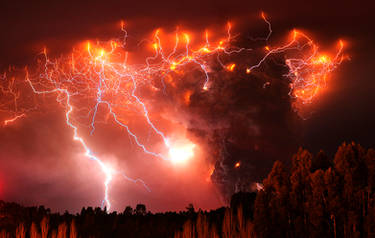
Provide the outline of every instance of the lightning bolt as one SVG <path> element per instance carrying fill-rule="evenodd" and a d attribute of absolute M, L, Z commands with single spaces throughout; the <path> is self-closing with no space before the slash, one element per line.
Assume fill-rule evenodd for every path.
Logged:
<path fill-rule="evenodd" d="M 17 120 L 26 116 L 27 115 L 23 113 L 23 114 L 18 115 L 10 119 L 8 119 L 4 120 L 4 126 L 6 126 L 11 123 L 15 122 Z"/>
<path fill-rule="evenodd" d="M 144 186 L 147 191 L 151 191 L 144 181 L 140 179 L 133 179 L 129 177 L 123 172 L 114 170 L 103 162 L 100 158 L 94 155 L 92 151 L 82 137 L 78 134 L 78 127 L 72 123 L 70 116 L 74 110 L 71 104 L 71 97 L 73 96 L 68 90 L 59 88 L 47 91 L 41 91 L 36 89 L 32 83 L 28 76 L 28 72 L 26 72 L 26 81 L 28 82 L 34 93 L 39 94 L 47 94 L 56 93 L 58 94 L 57 99 L 58 103 L 63 103 L 63 99 L 62 95 L 65 95 L 66 100 L 65 101 L 67 110 L 65 115 L 66 119 L 66 122 L 69 127 L 73 129 L 73 140 L 78 141 L 83 148 L 85 152 L 85 156 L 90 159 L 95 161 L 100 167 L 105 176 L 104 185 L 105 189 L 104 194 L 104 198 L 102 203 L 102 207 L 106 207 L 108 211 L 111 209 L 111 204 L 109 198 L 109 187 L 110 183 L 113 178 L 114 174 L 120 174 L 127 180 L 135 183 L 140 182 Z"/>
<path fill-rule="evenodd" d="M 174 161 L 169 156 L 162 152 L 156 152 L 149 149 L 129 126 L 123 116 L 127 111 L 131 109 L 142 115 L 146 124 L 158 138 L 162 140 L 169 154 L 179 154 L 181 150 L 176 150 L 166 134 L 159 128 L 152 119 L 147 102 L 140 94 L 138 89 L 144 87 L 161 90 L 150 83 L 160 77 L 165 95 L 167 86 L 175 86 L 173 75 L 185 73 L 190 64 L 200 69 L 203 76 L 199 86 L 201 90 L 209 92 L 211 84 L 210 73 L 212 60 L 216 59 L 223 69 L 228 72 L 235 72 L 242 69 L 238 63 L 226 62 L 231 55 L 252 52 L 253 49 L 234 46 L 233 42 L 236 36 L 231 33 L 233 25 L 229 22 L 226 31 L 226 36 L 216 42 L 210 42 L 208 30 L 204 34 L 205 41 L 201 47 L 193 47 L 192 37 L 186 32 L 180 33 L 178 28 L 175 33 L 175 40 L 171 51 L 167 52 L 168 47 L 164 47 L 161 29 L 156 30 L 152 40 L 143 42 L 150 42 L 153 54 L 145 59 L 145 63 L 138 65 L 131 65 L 127 64 L 128 54 L 126 50 L 128 34 L 122 22 L 121 30 L 124 34 L 123 38 L 94 44 L 87 42 L 85 46 L 73 51 L 71 55 L 54 59 L 48 58 L 46 48 L 41 54 L 43 58 L 39 68 L 35 70 L 35 77 L 31 77 L 26 67 L 26 83 L 36 95 L 56 95 L 56 100 L 65 110 L 66 123 L 73 132 L 73 140 L 79 143 L 83 150 L 85 157 L 96 162 L 104 175 L 104 195 L 102 206 L 111 209 L 109 194 L 111 182 L 114 176 L 119 175 L 131 182 L 140 183 L 147 191 L 151 191 L 143 180 L 130 178 L 122 171 L 116 170 L 99 158 L 88 145 L 83 136 L 79 134 L 79 119 L 87 116 L 89 121 L 90 135 L 94 133 L 100 106 L 104 106 L 115 124 L 126 131 L 136 144 L 144 153 L 166 161 Z M 286 76 L 290 83 L 290 96 L 305 103 L 310 102 L 324 86 L 329 75 L 344 60 L 343 51 L 344 44 L 341 40 L 335 56 L 320 53 L 316 44 L 306 35 L 299 31 L 293 30 L 290 40 L 280 46 L 272 46 L 266 45 L 262 51 L 262 55 L 254 64 L 246 65 L 246 74 L 250 74 L 259 69 L 272 55 L 285 54 L 286 58 L 285 63 L 289 70 Z M 18 106 L 22 96 L 16 86 L 14 79 L 8 80 L 5 74 L 0 78 L 0 93 L 6 96 L 1 101 L 0 107 L 17 116 L 4 120 L 4 126 L 26 116 L 27 108 Z M 261 17 L 268 27 L 268 35 L 254 40 L 262 40 L 267 43 L 272 34 L 271 24 L 262 11 Z M 270 82 L 265 82 L 264 88 L 270 87 Z M 74 116 L 75 113 L 84 115 L 78 118 Z M 90 101 L 88 105 L 82 106 L 83 102 Z M 296 51 L 300 52 L 296 56 L 291 53 Z M 192 92 L 189 92 L 187 102 Z M 290 51 L 292 56 L 286 54 Z"/>

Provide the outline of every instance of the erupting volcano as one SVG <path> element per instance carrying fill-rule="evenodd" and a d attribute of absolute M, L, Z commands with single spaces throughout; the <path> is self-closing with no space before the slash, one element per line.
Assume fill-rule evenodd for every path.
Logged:
<path fill-rule="evenodd" d="M 46 47 L 35 62 L 23 70 L 10 69 L 1 77 L 1 107 L 4 126 L 9 127 L 23 123 L 23 119 L 58 106 L 64 111 L 66 124 L 73 133 L 73 140 L 80 144 L 84 156 L 96 162 L 102 172 L 104 188 L 103 206 L 111 209 L 111 192 L 117 188 L 111 184 L 115 176 L 121 176 L 132 182 L 139 182 L 148 192 L 156 188 L 147 186 L 147 180 L 130 178 L 120 166 L 110 165 L 86 139 L 95 136 L 97 126 L 109 125 L 116 126 L 125 133 L 136 147 L 137 153 L 144 153 L 144 158 L 164 161 L 193 170 L 189 163 L 193 160 L 204 160 L 208 172 L 214 164 L 215 168 L 211 173 L 212 181 L 225 193 L 233 193 L 233 184 L 249 192 L 254 186 L 237 181 L 225 182 L 232 177 L 233 169 L 227 169 L 228 158 L 242 151 L 267 160 L 278 141 L 268 136 L 266 130 L 275 125 L 273 119 L 279 119 L 282 124 L 286 123 L 284 116 L 291 115 L 305 104 L 312 102 L 326 86 L 331 74 L 345 58 L 343 41 L 339 40 L 338 46 L 329 53 L 320 53 L 319 45 L 302 31 L 294 30 L 277 45 L 269 43 L 272 33 L 271 23 L 262 11 L 261 18 L 269 28 L 266 36 L 244 41 L 241 35 L 233 33 L 233 24 L 229 23 L 223 33 L 206 30 L 201 38 L 178 28 L 173 34 L 158 28 L 150 39 L 139 40 L 136 50 L 131 50 L 133 42 L 128 42 L 129 34 L 125 24 L 121 22 L 122 37 L 105 41 L 89 41 L 76 45 L 71 53 L 51 58 Z M 260 178 L 252 166 L 252 162 L 245 158 L 231 166 L 235 169 L 254 171 L 251 178 L 246 178 L 246 183 L 258 183 Z M 253 148 L 242 147 L 240 139 L 253 144 Z M 234 136 L 236 130 L 246 130 L 244 137 Z M 274 117 L 265 121 L 258 121 L 265 117 Z M 238 128 L 236 123 L 245 123 L 245 124 Z M 272 65 L 279 65 L 271 70 Z M 146 137 L 144 130 L 149 130 Z"/>

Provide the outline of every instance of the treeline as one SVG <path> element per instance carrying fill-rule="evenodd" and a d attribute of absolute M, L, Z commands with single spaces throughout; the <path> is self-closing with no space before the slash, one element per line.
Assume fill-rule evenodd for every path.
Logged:
<path fill-rule="evenodd" d="M 151 214 L 144 205 L 139 204 L 134 210 L 130 207 L 126 207 L 122 213 L 109 213 L 99 208 L 83 208 L 81 213 L 74 215 L 67 213 L 62 215 L 53 213 L 43 207 L 33 207 L 25 208 L 13 203 L 0 202 L 0 237 L 66 238 L 85 237 L 142 237 L 207 238 L 256 237 L 375 237 L 375 149 L 366 150 L 356 143 L 344 144 L 339 147 L 334 157 L 330 158 L 321 151 L 314 156 L 306 150 L 300 149 L 293 157 L 290 165 L 285 165 L 279 161 L 275 162 L 271 171 L 263 183 L 263 189 L 255 193 L 242 192 L 233 195 L 230 206 L 211 211 L 196 211 L 192 205 L 188 206 L 186 211 Z"/>
<path fill-rule="evenodd" d="M 236 237 L 289 237 L 293 238 L 308 237 L 375 237 L 375 149 L 367 150 L 355 143 L 348 144 L 344 143 L 340 147 L 333 158 L 328 158 L 322 150 L 314 156 L 306 150 L 301 149 L 293 156 L 290 167 L 285 165 L 279 161 L 275 162 L 273 168 L 263 183 L 263 189 L 256 194 L 255 203 L 250 195 L 246 196 L 242 195 L 240 202 L 233 203 L 233 199 L 240 194 L 232 196 L 231 208 L 225 208 L 225 214 L 219 222 L 212 220 L 210 213 L 199 213 L 196 219 L 190 220 L 184 224 L 183 228 L 175 234 L 175 238 L 206 237 L 219 237 L 223 238 Z"/>
<path fill-rule="evenodd" d="M 134 210 L 131 206 L 126 207 L 122 213 L 113 212 L 109 212 L 98 207 L 94 208 L 90 207 L 81 209 L 81 212 L 74 215 L 67 212 L 63 214 L 55 213 L 51 213 L 49 209 L 45 209 L 43 206 L 37 207 L 23 207 L 15 203 L 7 203 L 0 201 L 0 238 L 9 238 L 13 237 L 22 238 L 26 237 L 37 238 L 53 238 L 100 237 L 127 237 L 131 238 L 140 237 L 158 237 L 162 238 L 169 237 L 173 237 L 174 232 L 189 218 L 191 212 L 185 211 L 177 213 L 173 212 L 160 213 L 152 214 L 146 210 L 146 206 L 142 204 L 138 204 Z"/>

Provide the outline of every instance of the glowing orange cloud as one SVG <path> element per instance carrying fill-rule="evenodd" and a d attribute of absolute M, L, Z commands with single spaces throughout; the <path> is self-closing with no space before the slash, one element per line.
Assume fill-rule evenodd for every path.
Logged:
<path fill-rule="evenodd" d="M 199 47 L 192 47 L 192 34 L 176 32 L 173 46 L 164 47 L 161 29 L 156 30 L 149 45 L 148 51 L 152 51 L 152 55 L 146 58 L 142 64 L 127 64 L 126 40 L 127 34 L 122 24 L 121 29 L 124 33 L 124 39 L 96 43 L 86 42 L 68 55 L 53 59 L 49 58 L 45 49 L 37 69 L 26 70 L 26 86 L 36 95 L 46 96 L 50 94 L 65 111 L 66 124 L 74 131 L 74 140 L 79 142 L 86 156 L 99 164 L 104 177 L 103 183 L 105 188 L 104 203 L 109 209 L 111 205 L 109 195 L 110 182 L 115 174 L 121 174 L 118 170 L 109 166 L 93 153 L 93 149 L 86 144 L 81 129 L 82 125 L 90 129 L 90 133 L 94 133 L 97 120 L 103 112 L 97 108 L 105 108 L 105 120 L 111 122 L 128 133 L 131 138 L 142 152 L 150 156 L 165 160 L 175 165 L 187 164 L 190 159 L 194 158 L 194 152 L 196 145 L 189 141 L 180 142 L 168 140 L 168 135 L 163 132 L 153 120 L 152 113 L 149 109 L 150 103 L 142 97 L 141 88 L 152 94 L 160 91 L 164 91 L 166 87 L 177 89 L 182 75 L 189 73 L 192 68 L 200 70 L 202 78 L 193 89 L 205 94 L 209 94 L 213 83 L 210 78 L 213 64 L 226 71 L 234 73 L 246 68 L 245 74 L 250 74 L 258 70 L 269 57 L 276 54 L 284 54 L 286 58 L 285 63 L 289 70 L 287 76 L 290 81 L 290 96 L 305 103 L 310 102 L 326 84 L 326 80 L 333 71 L 342 62 L 344 43 L 340 40 L 338 49 L 335 55 L 320 53 L 316 44 L 305 34 L 296 30 L 292 31 L 291 37 L 285 44 L 273 46 L 265 45 L 260 48 L 261 56 L 254 64 L 248 65 L 238 62 L 228 61 L 229 57 L 238 54 L 251 54 L 251 49 L 233 46 L 232 23 L 227 24 L 227 36 L 216 42 L 209 42 L 208 30 L 204 34 L 205 42 L 198 43 Z M 26 116 L 26 110 L 20 110 L 19 103 L 20 94 L 14 85 L 14 80 L 8 80 L 4 75 L 0 83 L 1 94 L 5 96 L 0 105 L 11 115 L 19 115 L 3 122 L 5 126 L 20 118 Z M 144 126 L 149 129 L 163 143 L 164 150 L 157 151 L 144 140 L 138 136 L 128 124 L 128 116 L 131 111 L 139 114 L 144 122 Z M 183 88 L 179 93 L 179 101 L 183 101 L 184 105 L 189 105 L 191 95 L 196 92 L 191 89 L 187 90 Z M 268 24 L 269 34 L 263 40 L 267 41 L 272 32 L 271 26 L 264 13 L 260 16 Z M 233 167 L 238 168 L 242 165 L 238 161 Z M 271 83 L 267 82 L 263 84 L 268 87 Z M 140 181 L 125 177 L 130 181 Z M 161 81 L 160 85 L 154 82 Z"/>
<path fill-rule="evenodd" d="M 328 54 L 323 53 L 319 53 L 317 45 L 312 43 L 312 42 L 309 38 L 310 49 L 310 53 L 306 54 L 305 58 L 289 58 L 286 60 L 286 64 L 289 68 L 289 72 L 288 77 L 292 80 L 290 85 L 291 89 L 290 95 L 298 100 L 304 104 L 311 102 L 314 97 L 320 92 L 320 90 L 326 87 L 327 80 L 331 73 L 340 65 L 344 58 L 342 53 L 344 45 L 342 41 L 339 40 L 338 49 L 335 55 L 331 56 Z M 302 34 L 301 32 L 296 34 Z"/>

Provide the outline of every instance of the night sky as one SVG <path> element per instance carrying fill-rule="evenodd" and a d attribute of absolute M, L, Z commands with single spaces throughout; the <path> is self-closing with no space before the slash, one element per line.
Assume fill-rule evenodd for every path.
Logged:
<path fill-rule="evenodd" d="M 193 94 L 191 107 L 175 109 L 182 113 L 171 121 L 165 119 L 172 110 L 164 100 L 151 108 L 165 112 L 162 117 L 155 117 L 166 131 L 172 134 L 185 133 L 190 140 L 201 143 L 203 152 L 198 152 L 195 160 L 188 166 L 176 167 L 141 153 L 125 132 L 104 124 L 99 125 L 93 136 L 85 136 L 96 153 L 125 171 L 130 177 L 143 179 L 150 188 L 150 193 L 138 183 L 134 184 L 120 178 L 114 178 L 110 192 L 114 210 L 122 211 L 126 205 L 144 203 L 152 211 L 181 210 L 191 203 L 204 209 L 213 209 L 225 204 L 226 188 L 234 175 L 230 173 L 221 176 L 218 170 L 212 183 L 207 170 L 220 159 L 212 154 L 206 158 L 207 154 L 224 145 L 229 156 L 223 160 L 233 162 L 247 155 L 248 166 L 240 169 L 245 178 L 260 182 L 274 160 L 279 159 L 286 161 L 288 156 L 302 146 L 315 153 L 322 149 L 331 156 L 343 141 L 354 141 L 366 147 L 374 147 L 375 121 L 374 45 L 375 34 L 370 23 L 372 10 L 370 4 L 357 1 L 336 2 L 332 1 L 274 1 L 148 1 L 109 1 L 78 2 L 74 1 L 17 1 L 3 1 L 0 5 L 0 69 L 5 72 L 10 65 L 21 68 L 34 62 L 45 46 L 52 55 L 68 54 L 75 45 L 83 41 L 100 39 L 107 40 L 119 36 L 120 21 L 125 20 L 130 39 L 140 39 L 151 36 L 153 30 L 159 27 L 172 32 L 177 25 L 202 33 L 206 28 L 219 29 L 229 20 L 234 23 L 234 31 L 246 39 L 254 32 L 262 32 L 266 26 L 259 18 L 260 11 L 265 11 L 271 22 L 275 38 L 279 39 L 295 28 L 308 32 L 322 48 L 329 48 L 340 38 L 346 42 L 345 53 L 350 56 L 350 60 L 345 60 L 333 74 L 324 93 L 314 100 L 305 119 L 299 118 L 286 101 L 279 102 L 279 97 L 267 99 L 269 103 L 281 107 L 280 111 L 266 111 L 253 120 L 256 128 L 274 128 L 274 136 L 270 132 L 248 138 L 242 134 L 247 128 L 237 128 L 243 124 L 233 126 L 233 122 L 244 120 L 240 117 L 247 113 L 242 106 L 247 101 L 255 108 L 268 107 L 247 94 L 261 95 L 247 83 L 226 83 L 224 88 L 233 93 L 243 92 L 229 104 L 225 98 L 225 92 L 219 90 L 213 91 L 214 99 L 222 100 L 223 108 L 206 111 L 203 105 L 212 108 L 216 104 L 202 94 Z M 82 148 L 72 141 L 72 130 L 65 124 L 64 111 L 56 107 L 52 107 L 42 113 L 36 113 L 23 119 L 10 127 L 0 127 L 0 200 L 19 202 L 25 205 L 45 205 L 55 211 L 79 211 L 82 206 L 100 206 L 103 195 L 102 175 L 97 165 L 82 156 Z M 222 132 L 226 140 L 218 145 L 215 140 L 209 142 L 201 135 L 213 132 L 212 119 L 215 115 L 217 125 L 230 124 L 229 131 Z M 266 154 L 252 152 L 240 143 L 253 143 L 253 140 L 260 140 L 259 144 L 271 144 Z M 148 131 L 134 122 L 141 135 L 147 137 Z M 218 114 L 228 109 L 233 110 L 231 116 Z M 249 90 L 237 90 L 239 84 Z M 257 170 L 256 176 L 248 175 Z M 270 70 L 272 75 L 280 72 Z M 270 120 L 267 115 L 276 116 Z M 226 183 L 220 183 L 223 177 Z M 180 126 L 182 121 L 186 128 Z"/>

